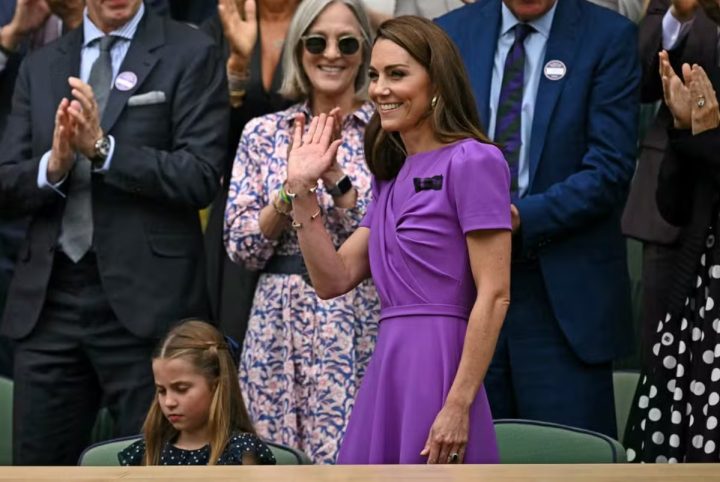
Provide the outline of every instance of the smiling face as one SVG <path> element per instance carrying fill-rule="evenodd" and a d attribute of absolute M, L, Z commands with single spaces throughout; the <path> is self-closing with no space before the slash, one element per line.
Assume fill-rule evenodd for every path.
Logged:
<path fill-rule="evenodd" d="M 387 132 L 398 132 L 402 134 L 419 127 L 424 123 L 429 121 L 427 114 L 430 108 L 432 95 L 432 84 L 427 70 L 420 64 L 404 49 L 390 40 L 381 39 L 376 42 L 372 52 L 371 65 L 369 71 L 370 84 L 369 89 L 369 96 L 376 105 L 380 117 L 382 128 Z"/>
<path fill-rule="evenodd" d="M 300 46 L 302 50 L 301 59 L 302 66 L 315 94 L 335 97 L 345 95 L 354 95 L 356 78 L 362 61 L 362 50 L 364 43 L 360 26 L 351 9 L 346 4 L 335 2 L 327 6 L 320 14 L 304 35 L 306 41 Z M 340 51 L 339 42 L 348 37 L 352 37 L 358 40 L 360 47 L 354 54 L 344 54 Z M 325 38 L 326 48 L 320 53 L 310 53 L 304 44 L 308 40 L 317 42 L 317 36 Z"/>
<path fill-rule="evenodd" d="M 213 390 L 205 377 L 195 369 L 191 363 L 182 358 L 170 358 L 168 359 L 154 359 L 152 363 L 153 372 L 156 386 L 158 403 L 164 415 L 176 430 L 182 433 L 201 433 L 206 429 L 213 395 Z"/>
<path fill-rule="evenodd" d="M 86 3 L 88 10 L 88 14 L 93 23 L 106 34 L 121 27 L 131 20 L 140 7 L 142 0 L 87 0 Z"/>

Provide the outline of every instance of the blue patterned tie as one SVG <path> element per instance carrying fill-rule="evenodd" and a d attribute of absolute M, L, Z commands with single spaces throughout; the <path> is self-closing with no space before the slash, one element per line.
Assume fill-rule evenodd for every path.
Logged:
<path fill-rule="evenodd" d="M 534 29 L 531 25 L 520 23 L 514 27 L 515 40 L 506 57 L 496 117 L 495 132 L 495 142 L 501 144 L 511 172 L 511 193 L 517 193 L 518 183 L 519 153 L 522 144 L 521 137 L 521 120 L 524 78 L 525 55 L 524 40 Z"/>

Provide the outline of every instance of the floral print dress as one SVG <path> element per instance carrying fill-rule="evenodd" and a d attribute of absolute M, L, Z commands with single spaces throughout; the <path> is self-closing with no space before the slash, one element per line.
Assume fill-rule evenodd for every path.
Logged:
<path fill-rule="evenodd" d="M 304 450 L 315 463 L 334 463 L 360 382 L 374 347 L 379 315 L 379 301 L 373 284 L 369 279 L 347 294 L 331 300 L 321 300 L 299 274 L 279 274 L 263 273 L 258 281 L 243 349 L 239 372 L 241 388 L 258 434 L 264 438 Z M 268 240 L 259 230 L 259 213 L 269 203 L 286 178 L 287 153 L 292 134 L 293 119 L 298 112 L 310 116 L 308 104 L 297 104 L 286 110 L 254 119 L 246 125 L 235 158 L 225 217 L 225 244 L 231 260 L 260 271 L 273 255 L 300 255 L 296 233 L 290 227 L 276 240 Z M 325 223 L 335 246 L 340 246 L 358 226 L 363 217 L 371 196 L 370 173 L 364 160 L 363 141 L 364 129 L 373 112 L 372 104 L 366 103 L 342 121 L 342 142 L 336 158 L 358 192 L 358 200 L 354 209 L 335 208 L 332 198 L 321 185 L 317 192 Z"/>

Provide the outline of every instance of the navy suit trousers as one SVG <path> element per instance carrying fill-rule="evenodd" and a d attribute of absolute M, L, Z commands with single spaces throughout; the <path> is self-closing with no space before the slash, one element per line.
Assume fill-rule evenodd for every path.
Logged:
<path fill-rule="evenodd" d="M 507 317 L 499 338 L 495 354 L 484 381 L 494 419 L 517 418 L 552 422 L 596 431 L 617 438 L 613 392 L 611 363 L 589 364 L 582 361 L 573 351 L 561 330 L 550 304 L 540 268 L 537 262 L 526 261 L 512 264 L 511 302 Z"/>

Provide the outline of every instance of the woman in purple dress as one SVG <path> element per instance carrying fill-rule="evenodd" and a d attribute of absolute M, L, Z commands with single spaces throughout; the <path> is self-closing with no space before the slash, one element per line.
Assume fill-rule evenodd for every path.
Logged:
<path fill-rule="evenodd" d="M 456 48 L 438 26 L 418 17 L 398 17 L 381 25 L 372 51 L 369 94 L 378 109 L 366 129 L 365 157 L 374 176 L 373 200 L 361 225 L 337 251 L 326 231 L 315 191 L 316 182 L 331 164 L 341 140 L 333 139 L 333 118 L 323 115 L 314 118 L 305 133 L 302 116 L 297 116 L 288 163 L 287 193 L 293 198 L 293 224 L 313 284 L 322 299 L 346 293 L 372 274 L 380 296 L 382 310 L 376 348 L 359 391 L 337 462 L 348 464 L 404 463 L 493 463 L 499 461 L 492 419 L 482 383 L 509 303 L 511 220 L 508 166 L 501 153 L 481 132 L 471 88 Z"/>

